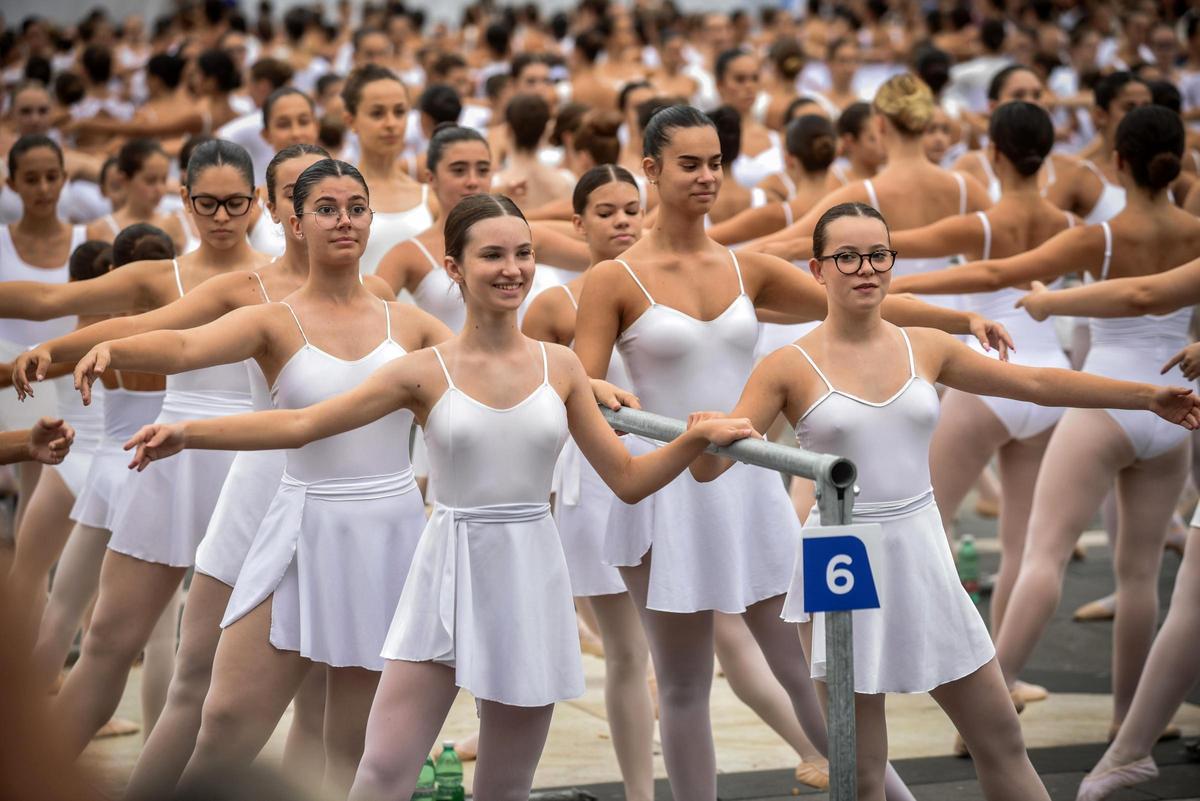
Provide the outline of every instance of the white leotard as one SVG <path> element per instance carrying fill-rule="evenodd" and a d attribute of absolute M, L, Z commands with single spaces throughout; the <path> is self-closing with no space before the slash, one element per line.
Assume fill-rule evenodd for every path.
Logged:
<path fill-rule="evenodd" d="M 873 401 L 836 389 L 809 354 L 800 345 L 794 345 L 827 389 L 801 416 L 795 429 L 798 442 L 805 450 L 842 455 L 856 463 L 861 493 L 855 501 L 854 520 L 882 525 L 882 540 L 868 551 L 881 608 L 853 612 L 855 691 L 863 693 L 924 692 L 972 673 L 995 655 L 987 629 L 959 580 L 930 486 L 929 446 L 939 415 L 939 399 L 933 386 L 918 375 L 908 333 L 899 329 L 907 351 L 909 377 L 887 400 Z M 784 612 L 785 620 L 807 620 L 803 607 L 803 558 L 798 560 Z M 812 676 L 825 677 L 824 616 L 817 614 L 814 626 Z M 819 512 L 814 510 L 806 525 L 819 525 Z"/>
<path fill-rule="evenodd" d="M 327 665 L 361 667 L 378 671 L 384 666 L 379 654 L 424 523 L 424 508 L 409 465 L 407 445 L 414 415 L 399 409 L 361 427 L 286 452 L 286 466 L 280 483 L 239 574 L 222 625 L 227 627 L 270 597 L 271 601 L 270 644 Z M 389 305 L 381 299 L 380 342 L 372 351 L 353 361 L 336 357 L 310 342 L 295 311 L 286 303 L 305 342 L 285 363 L 270 390 L 276 408 L 293 409 L 311 406 L 357 386 L 387 363 L 406 354 L 404 348 L 392 338 Z"/>
<path fill-rule="evenodd" d="M 1101 171 L 1089 160 L 1082 163 L 1095 174 L 1102 182 L 1104 187 L 1102 194 L 1084 220 L 1088 224 L 1099 224 L 1112 219 L 1124 209 L 1126 202 L 1126 191 L 1123 187 L 1110 183 Z"/>
<path fill-rule="evenodd" d="M 1165 375 L 1160 374 L 1160 367 L 1191 342 L 1189 329 L 1193 309 L 1189 306 L 1167 314 L 1116 318 L 1094 318 L 1090 320 L 1091 346 L 1082 369 L 1087 372 L 1122 380 L 1144 382 L 1159 386 L 1186 386 L 1190 383 L 1184 378 L 1180 367 L 1176 366 Z M 1151 459 L 1177 446 L 1188 438 L 1189 433 L 1186 429 L 1168 422 L 1149 411 L 1135 410 L 1106 410 L 1128 435 L 1138 459 Z M 1102 222 L 1105 238 L 1105 253 L 1100 275 L 1102 280 L 1107 279 L 1113 248 L 1111 228 L 1108 222 Z"/>
<path fill-rule="evenodd" d="M 417 306 L 436 317 L 456 333 L 461 331 L 465 322 L 466 313 L 465 304 L 460 289 L 450 277 L 443 266 L 437 262 L 424 244 L 414 237 L 410 241 L 417 247 L 429 262 L 430 270 L 422 279 L 412 294 Z"/>
<path fill-rule="evenodd" d="M 764 179 L 770 175 L 783 172 L 785 167 L 783 155 L 783 144 L 778 132 L 769 129 L 768 134 L 770 146 L 753 157 L 743 152 L 734 160 L 732 167 L 732 173 L 735 180 L 740 184 L 748 188 L 753 188 Z"/>
<path fill-rule="evenodd" d="M 382 258 L 393 246 L 422 232 L 432 226 L 434 221 L 428 206 L 428 185 L 422 185 L 420 202 L 408 209 L 400 212 L 375 212 L 370 229 L 371 233 L 360 261 L 360 272 L 364 274 L 373 274 Z"/>
<path fill-rule="evenodd" d="M 503 410 L 482 403 L 458 388 L 439 348 L 433 347 L 448 386 L 429 412 L 425 428 L 432 473 L 442 490 L 421 540 L 383 652 L 388 659 L 431 661 L 454 666 L 456 684 L 479 698 L 517 706 L 541 706 L 581 695 L 584 687 L 570 583 L 558 535 L 547 503 L 556 458 L 568 435 L 564 403 L 550 383 L 545 345 L 540 343 L 543 381 L 520 402 Z"/>
<path fill-rule="evenodd" d="M 972 293 L 962 296 L 964 310 L 974 312 L 1003 324 L 1019 345 L 1009 356 L 1011 363 L 1034 367 L 1050 367 L 1070 370 L 1070 364 L 1063 352 L 1052 320 L 1037 322 L 1015 304 L 1024 295 L 1026 291 L 1016 288 L 1005 288 L 994 292 Z M 1064 411 L 1058 407 L 1051 407 L 1006 398 L 984 395 L 979 397 L 1002 422 L 1010 435 L 1016 439 L 1025 439 L 1041 433 L 1058 421 Z M 991 258 L 992 230 L 989 218 L 984 212 L 976 212 L 984 230 L 984 245 L 981 258 L 986 261 Z M 975 339 L 969 339 L 968 345 L 987 356 L 998 359 L 998 353 L 986 353 Z M 1074 223 L 1074 216 L 1064 211 L 1070 228 Z"/>
<path fill-rule="evenodd" d="M 156 464 L 130 481 L 115 513 L 109 549 L 144 561 L 180 567 L 192 567 L 197 548 L 206 531 L 219 494 L 235 454 L 228 451 L 188 450 Z M 168 376 L 158 423 L 169 423 L 249 412 L 252 408 L 247 373 L 243 364 L 238 362 Z M 173 260 L 175 279 L 181 298 L 184 293 L 178 262 Z"/>
<path fill-rule="evenodd" d="M 281 257 L 286 249 L 286 240 L 283 229 L 283 225 L 272 220 L 265 203 L 260 203 L 261 215 L 247 238 L 251 247 L 258 252 L 277 257 Z"/>
<path fill-rule="evenodd" d="M 647 606 L 668 613 L 713 610 L 735 613 L 786 590 L 799 531 L 798 521 L 777 476 L 739 463 L 714 482 L 698 484 L 687 471 L 651 497 L 633 506 L 618 504 L 612 509 L 604 550 L 605 562 L 617 566 L 638 565 L 653 545 Z M 655 301 L 627 262 L 618 259 L 647 299 L 650 306 L 619 335 L 616 345 L 630 374 L 631 387 L 648 411 L 684 420 L 692 410 L 732 410 L 753 366 L 758 327 L 754 304 L 745 293 L 735 253 L 729 252 L 740 290 L 720 315 L 706 322 Z M 647 453 L 659 444 L 628 436 L 626 445 L 634 454 Z"/>

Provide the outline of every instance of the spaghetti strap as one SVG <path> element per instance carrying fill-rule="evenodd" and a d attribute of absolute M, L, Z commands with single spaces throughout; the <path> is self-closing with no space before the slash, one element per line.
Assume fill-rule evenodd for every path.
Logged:
<path fill-rule="evenodd" d="M 1101 269 L 1100 276 L 1100 280 L 1106 280 L 1110 266 L 1113 248 L 1112 234 L 1110 225 L 1108 221 L 1101 222 L 1101 225 L 1105 239 L 1105 244 L 1104 257 Z"/>
<path fill-rule="evenodd" d="M 441 266 L 437 262 L 424 244 L 420 242 L 421 241 L 414 236 L 410 241 L 419 249 L 429 262 L 432 268 L 436 269 Z"/>
<path fill-rule="evenodd" d="M 181 298 L 184 296 L 184 291 L 177 259 L 172 259 L 172 262 L 176 284 Z"/>
<path fill-rule="evenodd" d="M 646 297 L 651 306 L 657 305 L 653 298 L 642 283 L 638 278 L 628 263 L 624 260 L 619 258 L 615 260 L 622 265 Z M 740 272 L 739 274 L 739 281 L 740 279 Z"/>
<path fill-rule="evenodd" d="M 390 304 L 385 300 L 381 298 L 385 315 L 386 329 L 386 341 L 393 341 L 390 314 Z"/>
<path fill-rule="evenodd" d="M 785 228 L 791 226 L 794 222 L 794 216 L 789 202 L 783 202 L 783 210 L 785 221 Z"/>
<path fill-rule="evenodd" d="M 998 179 L 990 162 L 984 153 L 981 151 L 976 154 L 982 170 L 987 177 L 989 181 L 996 180 Z M 957 172 L 953 173 L 957 176 Z"/>
<path fill-rule="evenodd" d="M 569 299 L 576 311 L 578 311 L 578 304 L 573 294 L 569 288 L 566 284 L 560 284 L 556 286 L 558 286 L 567 294 Z"/>
<path fill-rule="evenodd" d="M 910 369 L 910 380 L 914 380 L 917 376 L 915 368 L 915 358 L 910 339 L 905 329 L 901 326 L 900 331 L 905 342 L 908 354 L 908 361 Z"/>
<path fill-rule="evenodd" d="M 796 349 L 802 355 L 825 384 L 829 393 L 831 393 L 835 391 L 833 386 L 827 377 L 805 350 L 796 343 L 790 343 L 790 346 Z"/>
<path fill-rule="evenodd" d="M 878 197 L 871 178 L 864 181 L 864 188 L 870 200 L 870 205 L 878 211 L 880 211 Z"/>
<path fill-rule="evenodd" d="M 958 185 L 959 189 L 959 215 L 967 213 L 967 201 L 968 203 L 967 189 L 964 176 L 960 173 L 956 172 L 951 172 Z"/>
<path fill-rule="evenodd" d="M 729 251 L 733 264 L 739 283 L 739 295 L 745 295 L 744 285 L 740 268 L 735 252 L 731 249 Z"/>
<path fill-rule="evenodd" d="M 539 344 L 541 351 L 543 366 L 543 384 L 549 384 L 549 379 L 548 358 L 545 343 L 539 340 Z"/>
<path fill-rule="evenodd" d="M 432 349 L 441 367 L 443 373 L 448 385 L 449 389 L 457 390 L 457 388 L 451 377 L 446 364 L 437 346 L 432 346 Z"/>
<path fill-rule="evenodd" d="M 257 279 L 265 302 L 270 303 L 271 301 L 262 278 L 258 271 L 252 271 L 252 275 Z"/>
<path fill-rule="evenodd" d="M 116 220 L 114 215 L 110 213 L 103 218 L 106 223 L 114 235 L 118 235 L 121 233 L 121 229 Z"/>
<path fill-rule="evenodd" d="M 286 307 L 291 314 L 303 339 L 304 339 L 305 345 L 311 345 L 297 315 L 293 308 L 285 301 L 281 301 L 281 304 Z"/>
<path fill-rule="evenodd" d="M 983 225 L 984 242 L 982 252 L 982 260 L 986 261 L 990 259 L 990 253 L 992 242 L 992 231 L 988 217 L 984 212 L 980 211 L 975 213 Z"/>
<path fill-rule="evenodd" d="M 1072 228 L 1077 224 L 1077 220 L 1076 216 L 1072 212 L 1068 211 L 1063 211 L 1066 218 L 1067 224 L 1068 229 Z"/>

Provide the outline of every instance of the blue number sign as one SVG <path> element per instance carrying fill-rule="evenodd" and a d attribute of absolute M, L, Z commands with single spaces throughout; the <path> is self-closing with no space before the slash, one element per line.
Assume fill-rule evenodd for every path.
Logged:
<path fill-rule="evenodd" d="M 878 524 L 859 525 L 805 528 L 802 543 L 802 555 L 804 590 L 804 608 L 807 613 L 880 608 L 879 599 L 865 540 L 877 541 L 881 530 Z"/>

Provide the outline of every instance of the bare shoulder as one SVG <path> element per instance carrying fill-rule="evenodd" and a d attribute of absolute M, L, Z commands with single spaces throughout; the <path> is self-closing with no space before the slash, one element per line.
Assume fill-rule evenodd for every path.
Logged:
<path fill-rule="evenodd" d="M 396 295 L 391 286 L 385 279 L 373 274 L 363 275 L 363 286 L 374 295 L 389 302 L 394 300 Z"/>
<path fill-rule="evenodd" d="M 542 343 L 545 349 L 552 379 L 559 375 L 573 379 L 578 375 L 586 378 L 586 374 L 578 357 L 573 350 L 565 346 L 553 343 Z"/>
<path fill-rule="evenodd" d="M 938 359 L 948 351 L 962 344 L 955 336 L 941 330 L 925 327 L 903 327 L 902 331 L 907 335 L 913 349 L 914 357 L 920 360 L 925 356 L 932 356 Z"/>

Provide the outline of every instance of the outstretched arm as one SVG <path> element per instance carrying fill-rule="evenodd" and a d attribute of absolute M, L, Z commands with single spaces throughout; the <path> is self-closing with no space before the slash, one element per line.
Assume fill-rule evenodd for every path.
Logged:
<path fill-rule="evenodd" d="M 918 275 L 896 276 L 891 283 L 891 293 L 947 294 L 989 292 L 1008 287 L 1026 284 L 1034 280 L 1048 281 L 1083 268 L 1099 268 L 1103 261 L 1104 239 L 1101 229 L 1097 226 L 1067 229 L 1034 249 L 1008 258 L 979 261 Z"/>
<path fill-rule="evenodd" d="M 1183 307 L 1200 303 L 1200 258 L 1177 267 L 1154 275 L 1110 279 L 1083 286 L 1051 291 L 1039 282 L 1035 282 L 1031 292 L 1017 303 L 1038 321 L 1054 315 L 1098 317 L 1119 317 L 1169 313 Z"/>
<path fill-rule="evenodd" d="M 52 465 L 61 463 L 69 451 L 74 437 L 74 430 L 61 419 L 40 418 L 30 430 L 0 432 L 0 466 L 25 461 L 36 461 Z"/>
<path fill-rule="evenodd" d="M 411 407 L 423 373 L 412 364 L 415 357 L 411 355 L 390 362 L 377 370 L 358 387 L 321 402 L 301 409 L 276 410 L 189 421 L 173 424 L 153 424 L 144 427 L 125 444 L 126 451 L 136 449 L 130 467 L 142 471 L 153 461 L 170 456 L 184 449 L 241 450 L 297 449 L 311 442 L 363 426 L 397 409 Z"/>
<path fill-rule="evenodd" d="M 150 261 L 132 263 L 94 279 L 59 284 L 28 281 L 7 282 L 0 284 L 0 318 L 9 318 L 31 320 L 48 320 L 75 314 L 102 315 L 145 309 L 159 305 L 164 264 L 169 269 L 169 262 Z"/>
<path fill-rule="evenodd" d="M 563 348 L 561 361 L 569 365 L 570 389 L 566 402 L 570 432 L 584 455 L 604 481 L 624 503 L 636 503 L 669 483 L 711 444 L 726 445 L 755 433 L 747 420 L 713 418 L 693 427 L 677 439 L 649 453 L 635 457 L 630 454 L 599 411 L 591 385 L 578 359 Z"/>
<path fill-rule="evenodd" d="M 710 238 L 722 244 L 731 245 L 754 240 L 781 230 L 787 223 L 787 217 L 784 208 L 785 203 L 771 203 L 761 207 L 745 209 L 734 216 L 710 227 L 706 232 Z"/>
<path fill-rule="evenodd" d="M 936 381 L 968 393 L 1012 398 L 1048 406 L 1147 410 L 1190 430 L 1200 427 L 1200 400 L 1188 387 L 1160 387 L 1149 384 L 1115 380 L 1083 372 L 1056 368 L 1036 368 L 1000 363 L 975 352 L 961 343 L 939 332 L 923 331 L 918 334 L 923 340 L 934 343 L 941 359 Z"/>
<path fill-rule="evenodd" d="M 533 237 L 533 243 L 537 260 L 541 263 L 578 272 L 586 270 L 591 264 L 589 249 L 586 243 L 556 231 L 550 225 L 533 222 L 530 226 Z"/>

